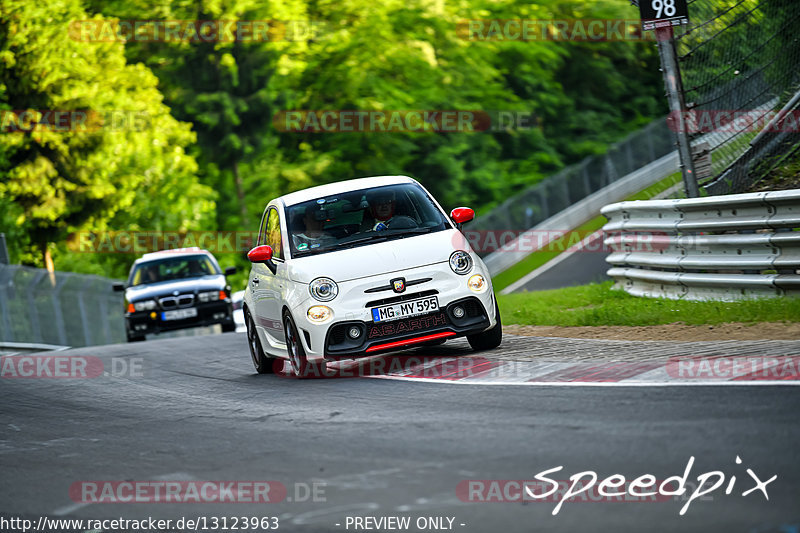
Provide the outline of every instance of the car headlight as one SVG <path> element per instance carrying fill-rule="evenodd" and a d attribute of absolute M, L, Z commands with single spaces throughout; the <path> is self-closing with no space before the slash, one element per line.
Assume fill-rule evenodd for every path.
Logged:
<path fill-rule="evenodd" d="M 308 309 L 307 315 L 310 321 L 317 323 L 322 323 L 326 321 L 332 317 L 332 310 L 326 306 L 317 305 L 319 306 L 313 306 Z"/>
<path fill-rule="evenodd" d="M 321 277 L 313 280 L 309 285 L 309 290 L 312 297 L 319 301 L 325 302 L 333 300 L 338 294 L 338 286 L 333 280 L 325 277 Z"/>
<path fill-rule="evenodd" d="M 457 251 L 452 253 L 449 260 L 450 268 L 457 274 L 464 275 L 471 271 L 473 265 L 473 261 L 471 257 L 467 252 L 461 251 Z"/>
<path fill-rule="evenodd" d="M 198 300 L 201 302 L 219 301 L 220 297 L 224 298 L 224 291 L 208 291 L 206 292 L 202 292 L 198 293 Z"/>
<path fill-rule="evenodd" d="M 470 277 L 467 283 L 469 289 L 476 293 L 480 293 L 485 291 L 487 287 L 487 284 L 485 279 L 481 274 L 477 274 Z"/>
<path fill-rule="evenodd" d="M 142 301 L 133 303 L 135 311 L 145 311 L 154 310 L 156 307 L 156 302 L 153 300 L 146 300 Z"/>

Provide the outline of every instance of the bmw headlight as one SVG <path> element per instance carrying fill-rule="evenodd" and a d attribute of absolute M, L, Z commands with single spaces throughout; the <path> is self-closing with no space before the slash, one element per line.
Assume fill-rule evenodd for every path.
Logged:
<path fill-rule="evenodd" d="M 133 303 L 135 311 L 148 311 L 156 309 L 156 302 L 153 300 L 146 300 L 142 301 Z"/>
<path fill-rule="evenodd" d="M 325 302 L 333 300 L 338 294 L 338 286 L 333 280 L 325 277 L 321 277 L 313 280 L 309 285 L 309 290 L 312 297 L 319 301 Z"/>
<path fill-rule="evenodd" d="M 202 292 L 198 293 L 198 301 L 203 302 L 216 301 L 220 299 L 220 291 L 210 291 L 206 292 Z"/>
<path fill-rule="evenodd" d="M 467 252 L 461 251 L 457 251 L 450 255 L 449 263 L 452 270 L 457 274 L 464 275 L 471 271 L 473 266 L 473 261 L 471 257 Z"/>

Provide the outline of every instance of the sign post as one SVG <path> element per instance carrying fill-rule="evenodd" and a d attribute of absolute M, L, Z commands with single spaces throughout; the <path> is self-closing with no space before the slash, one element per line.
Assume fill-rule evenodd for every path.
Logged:
<path fill-rule="evenodd" d="M 653 30 L 685 24 L 689 23 L 687 0 L 639 0 L 639 7 L 643 30 Z"/>
<path fill-rule="evenodd" d="M 639 0 L 638 4 L 642 22 L 643 31 L 655 30 L 670 110 L 670 120 L 674 121 L 672 127 L 676 131 L 677 143 L 684 185 L 687 197 L 699 197 L 699 191 L 686 124 L 686 108 L 681 77 L 674 40 L 673 26 L 689 23 L 687 0 Z"/>

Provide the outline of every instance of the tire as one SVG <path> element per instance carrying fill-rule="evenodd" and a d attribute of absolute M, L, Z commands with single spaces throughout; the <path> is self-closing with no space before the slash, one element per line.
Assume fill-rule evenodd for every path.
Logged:
<path fill-rule="evenodd" d="M 258 374 L 270 374 L 274 373 L 275 366 L 273 358 L 267 357 L 264 352 L 253 321 L 249 311 L 245 311 L 245 322 L 247 330 L 248 345 L 254 366 Z"/>
<path fill-rule="evenodd" d="M 490 350 L 496 348 L 501 344 L 502 338 L 502 328 L 498 305 L 495 298 L 496 325 L 490 329 L 477 334 L 467 336 L 468 341 L 473 350 L 478 351 Z"/>
<path fill-rule="evenodd" d="M 131 343 L 132 342 L 140 342 L 145 341 L 145 336 L 143 335 L 135 335 L 127 334 L 127 342 Z"/>
<path fill-rule="evenodd" d="M 221 323 L 222 333 L 228 332 L 235 332 L 236 328 L 236 324 L 233 322 L 229 323 Z"/>
<path fill-rule="evenodd" d="M 308 378 L 310 374 L 311 366 L 307 359 L 302 343 L 299 337 L 300 333 L 293 320 L 288 312 L 284 314 L 283 322 L 288 355 L 292 370 L 294 376 L 300 379 Z"/>

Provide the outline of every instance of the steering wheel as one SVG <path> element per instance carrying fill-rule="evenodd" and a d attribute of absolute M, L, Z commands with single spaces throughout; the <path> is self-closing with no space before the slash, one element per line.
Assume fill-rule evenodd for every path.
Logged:
<path fill-rule="evenodd" d="M 388 229 L 411 229 L 418 228 L 419 224 L 412 218 L 408 216 L 404 216 L 400 215 L 394 217 L 386 224 Z"/>

